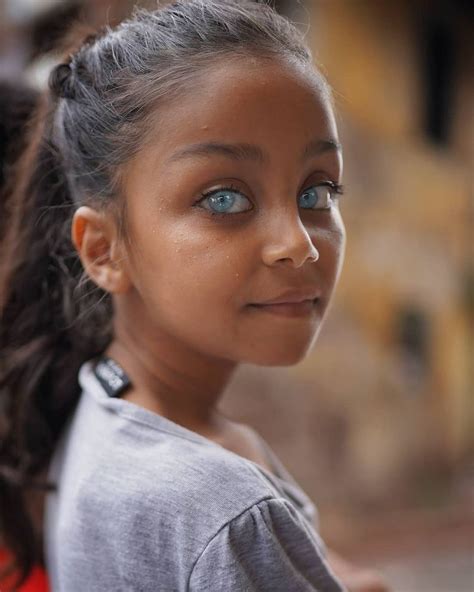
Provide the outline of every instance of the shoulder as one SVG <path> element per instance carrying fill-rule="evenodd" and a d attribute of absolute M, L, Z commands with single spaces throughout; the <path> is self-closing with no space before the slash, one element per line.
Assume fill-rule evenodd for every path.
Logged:
<path fill-rule="evenodd" d="M 259 470 L 238 455 L 218 445 L 204 444 L 172 435 L 162 434 L 154 441 L 133 449 L 127 442 L 122 444 L 116 439 L 112 448 L 98 458 L 83 485 L 81 495 L 83 502 L 88 498 L 91 502 L 100 504 L 112 497 L 114 512 L 122 516 L 128 530 L 132 522 L 135 527 L 144 519 L 148 525 L 163 532 L 169 528 L 174 529 L 177 524 L 188 533 L 190 539 L 200 538 L 200 534 L 215 532 L 234 517 L 262 500 L 278 496 L 278 492 Z"/>
<path fill-rule="evenodd" d="M 228 420 L 226 429 L 225 436 L 220 442 L 224 447 L 245 458 L 259 464 L 271 472 L 274 470 L 270 465 L 267 453 L 263 446 L 262 439 L 252 427 L 247 424 Z"/>
<path fill-rule="evenodd" d="M 181 557 L 189 570 L 207 545 L 238 517 L 242 516 L 265 500 L 276 499 L 279 495 L 257 470 L 236 455 L 218 446 L 201 445 L 174 437 L 169 448 L 157 447 L 154 454 L 152 449 L 145 453 L 139 468 L 130 463 L 127 468 L 127 484 L 114 500 L 114 512 L 121 520 L 115 520 L 113 537 L 119 539 L 126 537 L 130 540 L 142 541 L 141 548 L 145 556 L 152 556 L 159 549 L 161 557 Z M 95 495 L 95 499 L 105 498 Z"/>
<path fill-rule="evenodd" d="M 175 437 L 172 442 L 173 449 L 163 456 L 157 461 L 149 451 L 147 462 L 147 489 L 158 499 L 179 501 L 183 511 L 196 512 L 196 504 L 200 509 L 205 508 L 207 514 L 214 512 L 216 520 L 227 520 L 252 504 L 276 494 L 271 485 L 254 466 L 239 455 L 219 445 L 203 445 Z M 156 480 L 159 474 L 161 479 Z M 207 519 L 212 518 L 208 514 Z"/>

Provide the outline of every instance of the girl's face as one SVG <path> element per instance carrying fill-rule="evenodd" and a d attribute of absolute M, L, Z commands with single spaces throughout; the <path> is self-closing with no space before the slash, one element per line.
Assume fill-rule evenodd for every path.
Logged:
<path fill-rule="evenodd" d="M 137 315 L 126 324 L 140 332 L 144 343 L 159 343 L 160 335 L 208 356 L 263 365 L 291 365 L 301 360 L 315 341 L 341 269 L 345 246 L 345 230 L 337 200 L 328 183 L 340 183 L 342 164 L 333 112 L 313 76 L 282 62 L 245 59 L 216 66 L 203 76 L 203 83 L 160 112 L 156 128 L 150 130 L 151 140 L 126 168 L 124 179 L 128 226 L 127 269 L 133 288 L 117 298 L 128 299 L 127 315 Z M 278 298 L 291 289 L 311 290 L 320 297 L 305 314 L 293 315 L 278 314 L 284 307 L 270 309 L 251 305 Z"/>

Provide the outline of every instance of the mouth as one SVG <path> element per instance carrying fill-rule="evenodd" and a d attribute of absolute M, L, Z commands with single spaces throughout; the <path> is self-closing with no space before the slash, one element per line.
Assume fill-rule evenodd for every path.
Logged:
<path fill-rule="evenodd" d="M 280 316 L 291 317 L 304 317 L 312 315 L 318 307 L 320 302 L 320 298 L 314 298 L 316 299 L 311 299 L 300 302 L 293 302 L 273 304 L 248 304 L 249 307 L 256 310 Z"/>

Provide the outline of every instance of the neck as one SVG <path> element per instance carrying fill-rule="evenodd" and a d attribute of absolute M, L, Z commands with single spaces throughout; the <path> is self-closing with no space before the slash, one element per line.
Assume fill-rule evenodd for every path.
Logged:
<path fill-rule="evenodd" d="M 220 431 L 223 427 L 225 419 L 216 407 L 237 365 L 231 361 L 207 356 L 188 347 L 165 333 L 153 334 L 152 339 L 140 325 L 129 325 L 116 321 L 114 327 L 114 339 L 104 353 L 121 365 L 131 380 L 132 387 L 124 393 L 123 398 L 159 414 L 187 428 L 209 436 Z"/>

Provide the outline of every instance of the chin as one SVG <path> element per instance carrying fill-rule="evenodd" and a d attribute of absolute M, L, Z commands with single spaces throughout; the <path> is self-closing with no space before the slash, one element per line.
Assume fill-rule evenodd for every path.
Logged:
<path fill-rule="evenodd" d="M 244 346 L 241 358 L 243 362 L 264 366 L 293 366 L 304 360 L 312 350 L 322 328 L 327 311 L 327 299 L 322 300 L 316 304 L 316 309 L 309 317 L 295 318 L 286 318 L 261 312 L 244 317 L 246 323 L 238 338 L 241 342 L 243 334 L 248 336 L 243 342 Z M 247 323 L 252 324 L 249 328 Z"/>
<path fill-rule="evenodd" d="M 296 365 L 305 359 L 311 351 L 317 338 L 317 333 L 311 342 L 304 345 L 298 344 L 292 344 L 282 341 L 278 348 L 274 342 L 271 347 L 264 348 L 263 345 L 261 351 L 254 351 L 244 362 L 259 366 L 276 367 L 284 367 Z"/>

